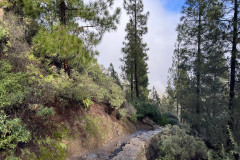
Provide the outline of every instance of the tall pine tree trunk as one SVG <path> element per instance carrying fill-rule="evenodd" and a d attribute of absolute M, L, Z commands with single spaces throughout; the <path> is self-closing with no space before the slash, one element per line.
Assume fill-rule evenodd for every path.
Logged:
<path fill-rule="evenodd" d="M 178 99 L 175 101 L 177 101 L 176 104 L 177 102 L 176 106 L 177 112 L 177 117 L 179 117 L 179 106 Z"/>
<path fill-rule="evenodd" d="M 234 3 L 234 9 L 233 26 L 233 38 L 232 45 L 231 62 L 230 85 L 229 102 L 229 106 L 230 118 L 228 124 L 229 125 L 231 130 L 233 131 L 235 127 L 234 126 L 234 118 L 233 114 L 234 104 L 235 92 L 236 74 L 236 69 L 237 47 L 238 29 L 238 7 L 237 0 L 235 0 Z"/>
<path fill-rule="evenodd" d="M 61 25 L 66 26 L 66 13 L 67 7 L 64 0 L 61 0 L 60 4 L 59 8 L 60 6 L 60 21 Z"/>
<path fill-rule="evenodd" d="M 65 29 L 66 25 L 66 13 L 67 7 L 64 0 L 61 0 L 60 4 L 59 8 L 60 6 L 60 22 L 61 24 Z M 70 68 L 68 67 L 68 63 L 66 59 L 64 59 L 64 69 L 67 74 L 68 74 L 69 78 L 71 77 L 70 72 Z"/>
<path fill-rule="evenodd" d="M 139 90 L 138 77 L 138 68 L 137 61 L 137 57 L 135 54 L 135 81 L 136 93 L 136 97 L 140 98 L 139 97 Z"/>
<path fill-rule="evenodd" d="M 197 87 L 196 91 L 197 97 L 196 114 L 198 118 L 199 118 L 199 117 L 201 113 L 201 103 L 200 105 L 201 97 L 200 89 L 201 87 L 201 48 L 202 36 L 201 38 L 202 31 L 201 33 L 202 27 L 202 5 L 201 0 L 199 2 L 199 6 L 198 23 L 198 33 L 197 37 L 198 41 L 197 60 L 196 73 L 197 71 L 196 75 L 197 81 Z M 199 123 L 195 123 L 196 126 L 195 127 L 196 131 L 200 132 L 199 131 Z M 195 120 L 199 122 L 199 119 Z"/>
<path fill-rule="evenodd" d="M 130 79 L 131 87 L 131 100 L 133 100 L 133 76 L 134 76 L 132 71 L 131 76 L 131 81 Z M 133 67 L 132 66 L 132 68 L 133 68 Z"/>
<path fill-rule="evenodd" d="M 135 14 L 134 12 L 135 16 L 135 57 L 134 55 L 135 59 L 134 58 L 135 66 L 135 81 L 136 93 L 136 97 L 140 98 L 139 97 L 139 89 L 138 74 L 138 63 L 137 58 L 138 60 L 138 55 L 137 51 L 138 53 L 137 47 L 138 49 L 137 42 L 137 8 L 136 4 L 137 6 L 136 0 L 135 1 Z"/>
<path fill-rule="evenodd" d="M 201 31 L 202 27 L 201 24 L 202 26 L 201 21 L 201 8 L 199 11 L 199 17 L 198 24 L 199 22 L 198 33 L 198 44 L 197 59 L 197 70 L 196 68 L 197 73 L 196 78 L 197 76 L 197 91 L 196 89 L 197 95 L 197 102 L 196 113 L 199 114 L 200 114 L 200 89 L 201 81 L 200 83 L 201 79 Z"/>

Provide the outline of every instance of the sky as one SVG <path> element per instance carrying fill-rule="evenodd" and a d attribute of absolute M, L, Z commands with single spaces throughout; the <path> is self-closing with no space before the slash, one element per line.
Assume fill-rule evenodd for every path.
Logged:
<path fill-rule="evenodd" d="M 148 75 L 150 84 L 148 89 L 152 89 L 153 85 L 157 89 L 160 94 L 164 94 L 167 85 L 168 75 L 168 71 L 172 64 L 172 58 L 177 35 L 176 28 L 180 18 L 180 12 L 185 0 L 143 0 L 145 13 L 147 11 L 151 12 L 148 21 L 148 33 L 144 36 L 144 40 L 147 44 L 150 50 L 147 52 L 149 57 L 148 63 L 149 73 Z M 123 8 L 122 11 L 120 22 L 117 30 L 105 34 L 102 41 L 97 48 L 100 53 L 98 58 L 98 62 L 108 68 L 112 62 L 117 72 L 121 75 L 121 70 L 120 68 L 123 63 L 119 60 L 124 56 L 121 52 L 125 35 L 126 35 L 125 30 L 126 25 L 129 19 Z M 123 0 L 115 0 L 115 5 L 122 8 Z"/>

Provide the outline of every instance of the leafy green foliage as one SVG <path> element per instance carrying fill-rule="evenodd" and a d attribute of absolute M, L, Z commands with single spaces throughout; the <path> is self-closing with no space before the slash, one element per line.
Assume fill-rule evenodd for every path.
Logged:
<path fill-rule="evenodd" d="M 138 114 L 135 113 L 131 115 L 130 119 L 132 122 L 136 122 L 138 118 Z"/>
<path fill-rule="evenodd" d="M 108 103 L 113 106 L 118 108 L 125 101 L 124 94 L 122 90 L 119 85 L 116 84 L 113 79 L 107 76 L 107 74 L 104 74 L 102 70 L 100 69 L 98 65 L 95 65 L 95 66 L 88 68 L 84 73 L 80 74 L 77 72 L 72 73 L 72 79 L 69 79 L 69 78 L 62 70 L 59 76 L 53 81 L 53 85 L 55 86 L 57 96 L 59 100 L 64 102 L 65 101 L 70 99 L 77 102 L 81 103 L 85 103 L 82 101 L 90 100 L 94 99 L 100 102 L 103 102 Z"/>
<path fill-rule="evenodd" d="M 151 94 L 150 101 L 154 104 L 160 107 L 161 103 L 161 100 L 157 91 L 155 87 L 153 87 L 152 91 L 151 89 Z"/>
<path fill-rule="evenodd" d="M 8 33 L 6 29 L 0 25 L 0 53 L 3 53 L 1 52 L 6 51 L 6 46 L 3 44 L 6 43 L 6 38 L 8 35 Z"/>
<path fill-rule="evenodd" d="M 8 31 L 1 26 L 0 27 L 0 41 L 3 37 L 7 37 L 9 33 L 8 32 Z"/>
<path fill-rule="evenodd" d="M 30 141 L 31 139 L 31 133 L 22 126 L 21 121 L 19 118 L 11 119 L 9 119 L 7 115 L 2 111 L 0 111 L 0 149 L 8 149 L 8 148 L 12 149 L 16 148 L 16 147 L 19 142 L 26 143 Z"/>
<path fill-rule="evenodd" d="M 17 155 L 13 152 L 11 150 L 9 154 L 7 151 L 2 154 L 7 156 L 6 157 L 5 160 L 37 160 L 37 158 L 36 154 L 30 151 L 29 148 L 24 148 L 26 149 L 21 149 L 21 155 Z"/>
<path fill-rule="evenodd" d="M 111 63 L 108 69 L 109 71 L 110 76 L 112 77 L 115 82 L 116 83 L 120 86 L 121 86 L 122 89 L 122 85 L 117 72 L 116 72 L 112 63 Z"/>
<path fill-rule="evenodd" d="M 12 72 L 13 68 L 12 65 L 11 65 L 6 61 L 1 60 L 0 63 L 0 103 L 0 107 L 3 107 L 10 106 L 17 103 L 21 103 L 24 99 L 26 95 L 27 91 L 26 87 L 27 83 L 26 77 L 27 79 L 27 74 L 19 73 L 14 73 Z"/>
<path fill-rule="evenodd" d="M 173 59 L 172 68 L 170 69 L 171 77 L 167 90 L 167 97 L 162 100 L 162 105 L 169 111 L 180 114 L 181 120 L 190 124 L 192 128 L 192 131 L 200 135 L 204 140 L 208 146 L 217 150 L 221 150 L 222 143 L 225 147 L 228 137 L 226 127 L 229 116 L 228 118 L 229 109 L 227 105 L 229 103 L 227 98 L 229 94 L 227 85 L 229 78 L 228 71 L 228 61 L 226 58 L 226 49 L 229 45 L 225 38 L 222 38 L 226 31 L 226 23 L 220 20 L 229 17 L 227 8 L 231 6 L 233 1 L 227 1 L 217 0 L 213 1 L 205 0 L 197 1 L 187 0 L 182 10 L 182 16 L 179 24 L 177 28 L 178 35 L 176 47 Z"/>
<path fill-rule="evenodd" d="M 165 114 L 164 112 L 162 116 L 166 117 L 167 121 L 167 124 L 176 125 L 180 122 L 179 121 L 177 115 L 176 115 L 173 113 L 169 112 L 165 112 Z"/>
<path fill-rule="evenodd" d="M 49 116 L 54 116 L 55 114 L 54 108 L 53 107 L 49 107 L 51 108 L 41 106 L 37 111 L 36 115 L 40 117 L 47 118 Z"/>
<path fill-rule="evenodd" d="M 160 110 L 163 112 L 171 112 L 176 113 L 176 108 L 179 106 L 176 106 L 175 93 L 175 92 L 172 88 L 169 82 L 168 81 L 168 85 L 166 91 L 167 93 L 162 97 L 161 101 L 161 105 Z"/>
<path fill-rule="evenodd" d="M 17 0 L 9 3 L 13 10 L 20 10 L 23 12 L 21 16 L 30 17 L 36 20 L 40 19 L 39 23 L 43 25 L 47 28 L 53 24 L 57 24 L 61 23 L 61 25 L 66 25 L 71 27 L 71 32 L 77 34 L 85 39 L 85 42 L 91 45 L 96 45 L 102 37 L 105 32 L 111 30 L 116 29 L 116 25 L 119 21 L 120 11 L 119 7 L 114 10 L 113 9 L 114 0 L 110 0 L 94 1 L 88 2 L 81 0 L 76 0 L 66 1 L 60 0 L 56 1 L 48 0 Z M 79 21 L 82 21 L 83 26 L 79 26 Z"/>
<path fill-rule="evenodd" d="M 118 108 L 118 113 L 119 113 L 118 117 L 119 119 L 123 117 L 124 119 L 127 115 L 127 109 L 125 108 L 120 108 L 119 110 Z"/>
<path fill-rule="evenodd" d="M 233 158 L 238 159 L 240 158 L 240 146 L 236 141 L 231 130 L 229 126 L 227 126 L 227 127 L 229 134 L 231 142 L 233 146 L 233 150 L 231 150 L 229 155 L 226 156 L 230 159 L 235 159 Z"/>
<path fill-rule="evenodd" d="M 86 110 L 93 104 L 93 101 L 89 99 L 85 99 L 84 101 L 83 99 L 83 103 L 85 107 L 85 111 Z"/>
<path fill-rule="evenodd" d="M 41 160 L 51 160 L 55 159 L 62 160 L 66 159 L 67 153 L 66 151 L 67 147 L 64 143 L 56 141 L 55 140 L 50 138 L 51 137 L 46 137 L 45 139 L 39 140 L 38 139 L 38 143 L 40 147 L 40 156 L 36 159 Z"/>
<path fill-rule="evenodd" d="M 230 140 L 231 140 L 232 145 L 232 149 L 230 151 L 226 151 L 225 147 L 223 146 L 225 145 L 222 145 L 221 152 L 219 153 L 215 151 L 211 150 L 209 151 L 208 156 L 208 160 L 238 160 L 240 156 L 240 147 L 238 143 L 237 143 L 229 126 L 227 126 L 228 131 Z"/>
<path fill-rule="evenodd" d="M 177 160 L 196 159 L 207 159 L 207 148 L 203 141 L 199 138 L 189 135 L 187 131 L 178 127 L 179 126 L 167 126 L 164 131 L 164 133 L 161 137 L 160 146 L 161 151 L 161 155 L 160 160 L 172 160 L 179 159 Z"/>
<path fill-rule="evenodd" d="M 64 62 L 65 71 L 69 72 L 69 68 L 73 68 L 78 69 L 95 60 L 94 56 L 98 54 L 95 47 L 101 40 L 104 33 L 116 29 L 116 25 L 119 21 L 120 9 L 118 8 L 112 11 L 113 0 L 108 0 L 89 2 L 74 0 L 68 1 L 60 0 L 56 1 L 48 0 L 25 0 L 19 1 L 11 2 L 13 11 L 14 9 L 22 11 L 22 16 L 24 16 L 37 21 L 41 24 L 42 28 L 33 40 L 34 44 L 34 47 L 40 56 L 51 58 L 60 63 Z M 79 22 L 81 22 L 81 27 Z"/>
<path fill-rule="evenodd" d="M 50 32 L 46 29 L 42 28 L 38 33 L 33 39 L 34 48 L 39 55 L 43 57 L 47 56 L 53 58 L 58 58 L 59 60 L 60 61 L 67 60 L 70 66 L 78 68 L 84 66 L 92 61 L 94 55 L 90 55 L 84 46 L 83 42 L 77 35 L 73 34 L 69 34 L 69 30 L 60 26 L 53 26 Z"/>
<path fill-rule="evenodd" d="M 134 105 L 137 110 L 137 113 L 139 117 L 140 118 L 145 117 L 147 116 L 151 118 L 158 124 L 162 123 L 161 122 L 161 114 L 157 106 L 151 103 L 145 101 L 137 100 L 137 99 L 131 103 Z"/>
<path fill-rule="evenodd" d="M 0 150 L 6 153 L 3 158 L 12 159 L 30 159 L 66 159 L 66 145 L 58 141 L 62 138 L 60 133 L 55 132 L 56 126 L 54 123 L 48 123 L 47 118 L 55 115 L 54 108 L 42 107 L 61 102 L 66 106 L 72 103 L 85 105 L 86 110 L 94 102 L 103 102 L 117 108 L 125 101 L 123 89 L 102 69 L 97 65 L 94 56 L 98 53 L 93 49 L 100 41 L 105 32 L 115 29 L 118 22 L 120 10 L 116 9 L 114 13 L 109 9 L 113 4 L 113 0 L 106 0 L 87 3 L 75 0 L 71 1 L 33 0 L 15 0 L 13 1 L 4 1 L 5 11 L 4 22 L 0 22 L 0 92 L 0 110 L 5 110 L 4 114 L 0 113 Z M 26 143 L 31 140 L 30 146 L 35 144 L 40 150 L 40 154 L 31 154 L 27 150 L 23 155 L 19 156 L 17 151 L 22 150 L 21 145 L 16 148 L 18 144 Z M 61 8 L 59 3 L 65 3 L 69 10 L 65 10 L 67 22 L 63 25 L 61 18 Z M 69 76 L 61 69 L 64 60 L 71 70 L 72 76 Z M 89 120 L 88 128 L 93 127 L 93 130 L 99 126 L 94 117 Z M 60 63 L 56 68 L 56 72 L 49 71 L 49 64 L 53 62 Z M 79 26 L 79 19 L 83 20 L 85 26 Z M 38 34 L 32 39 L 31 38 L 39 28 Z M 18 14 L 17 16 L 13 15 L 11 11 Z M 30 28 L 34 23 L 34 29 Z M 9 119 L 17 116 L 19 118 Z M 43 24 L 43 26 L 39 27 L 39 24 Z M 26 130 L 25 125 L 30 131 Z M 29 44 L 33 45 L 31 49 Z"/>

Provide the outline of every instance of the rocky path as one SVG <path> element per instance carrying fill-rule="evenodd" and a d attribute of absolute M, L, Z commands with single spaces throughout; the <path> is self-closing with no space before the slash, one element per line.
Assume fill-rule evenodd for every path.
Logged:
<path fill-rule="evenodd" d="M 125 135 L 120 137 L 98 149 L 89 154 L 72 156 L 70 160 L 142 160 L 153 159 L 157 157 L 159 152 L 158 150 L 159 148 L 157 143 L 160 138 L 161 132 L 164 130 L 160 129 L 156 129 L 158 130 L 144 131 L 139 131 L 133 134 L 129 135 Z"/>

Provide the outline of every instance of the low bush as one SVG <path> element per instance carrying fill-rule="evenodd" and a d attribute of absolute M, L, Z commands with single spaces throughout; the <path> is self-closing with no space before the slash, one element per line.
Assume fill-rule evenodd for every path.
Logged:
<path fill-rule="evenodd" d="M 54 108 L 53 107 L 49 107 L 51 108 L 41 106 L 37 111 L 36 115 L 40 117 L 47 118 L 49 116 L 54 116 L 55 114 Z"/>
<path fill-rule="evenodd" d="M 144 101 L 138 100 L 134 100 L 132 103 L 133 107 L 134 105 L 137 110 L 137 113 L 139 118 L 142 118 L 147 116 L 153 119 L 153 121 L 157 123 L 157 124 L 161 124 L 161 114 L 157 106 L 151 103 Z"/>
<path fill-rule="evenodd" d="M 162 116 L 166 117 L 167 123 L 167 124 L 176 125 L 180 122 L 179 121 L 177 115 L 171 112 L 165 112 L 165 114 L 164 112 Z"/>
<path fill-rule="evenodd" d="M 1 89 L 0 96 L 0 108 L 11 106 L 17 104 L 15 103 L 19 103 L 23 102 L 28 90 L 27 89 L 27 74 L 19 73 L 14 73 L 12 72 L 13 68 L 11 64 L 9 62 L 1 60 L 0 63 L 0 91 Z"/>
<path fill-rule="evenodd" d="M 136 122 L 138 117 L 138 114 L 135 113 L 131 115 L 130 119 L 132 122 Z"/>
<path fill-rule="evenodd" d="M 70 80 L 68 76 L 62 69 L 56 79 L 53 81 L 56 91 L 56 96 L 59 100 L 63 102 L 67 100 L 71 100 L 76 102 L 81 103 L 87 108 L 91 105 L 87 105 L 86 101 L 90 103 L 93 99 L 99 102 L 102 102 L 107 103 L 114 107 L 119 108 L 121 104 L 125 101 L 123 92 L 119 85 L 116 84 L 113 79 L 104 74 L 100 69 L 99 67 L 98 70 L 96 68 L 95 72 L 90 70 L 84 73 L 75 72 L 71 75 L 72 77 Z"/>
<path fill-rule="evenodd" d="M 207 148 L 205 144 L 200 138 L 192 136 L 193 135 L 188 134 L 189 132 L 185 130 L 180 128 L 179 126 L 170 126 L 168 125 L 165 129 L 163 135 L 161 136 L 160 147 L 161 152 L 161 156 L 158 160 L 184 160 L 193 159 L 198 160 L 203 159 L 207 159 L 208 153 Z"/>
<path fill-rule="evenodd" d="M 31 133 L 22 126 L 21 121 L 19 118 L 11 119 L 9 119 L 7 115 L 2 111 L 0 111 L 0 149 L 12 149 L 16 148 L 18 143 L 20 142 L 22 143 L 26 143 L 30 141 L 31 139 Z"/>
<path fill-rule="evenodd" d="M 38 160 L 54 160 L 54 159 L 58 160 L 62 160 L 66 159 L 67 153 L 67 148 L 66 144 L 62 143 L 50 138 L 51 137 L 47 137 L 44 139 L 38 140 L 38 144 L 40 147 L 40 154 L 38 158 L 35 159 Z"/>

